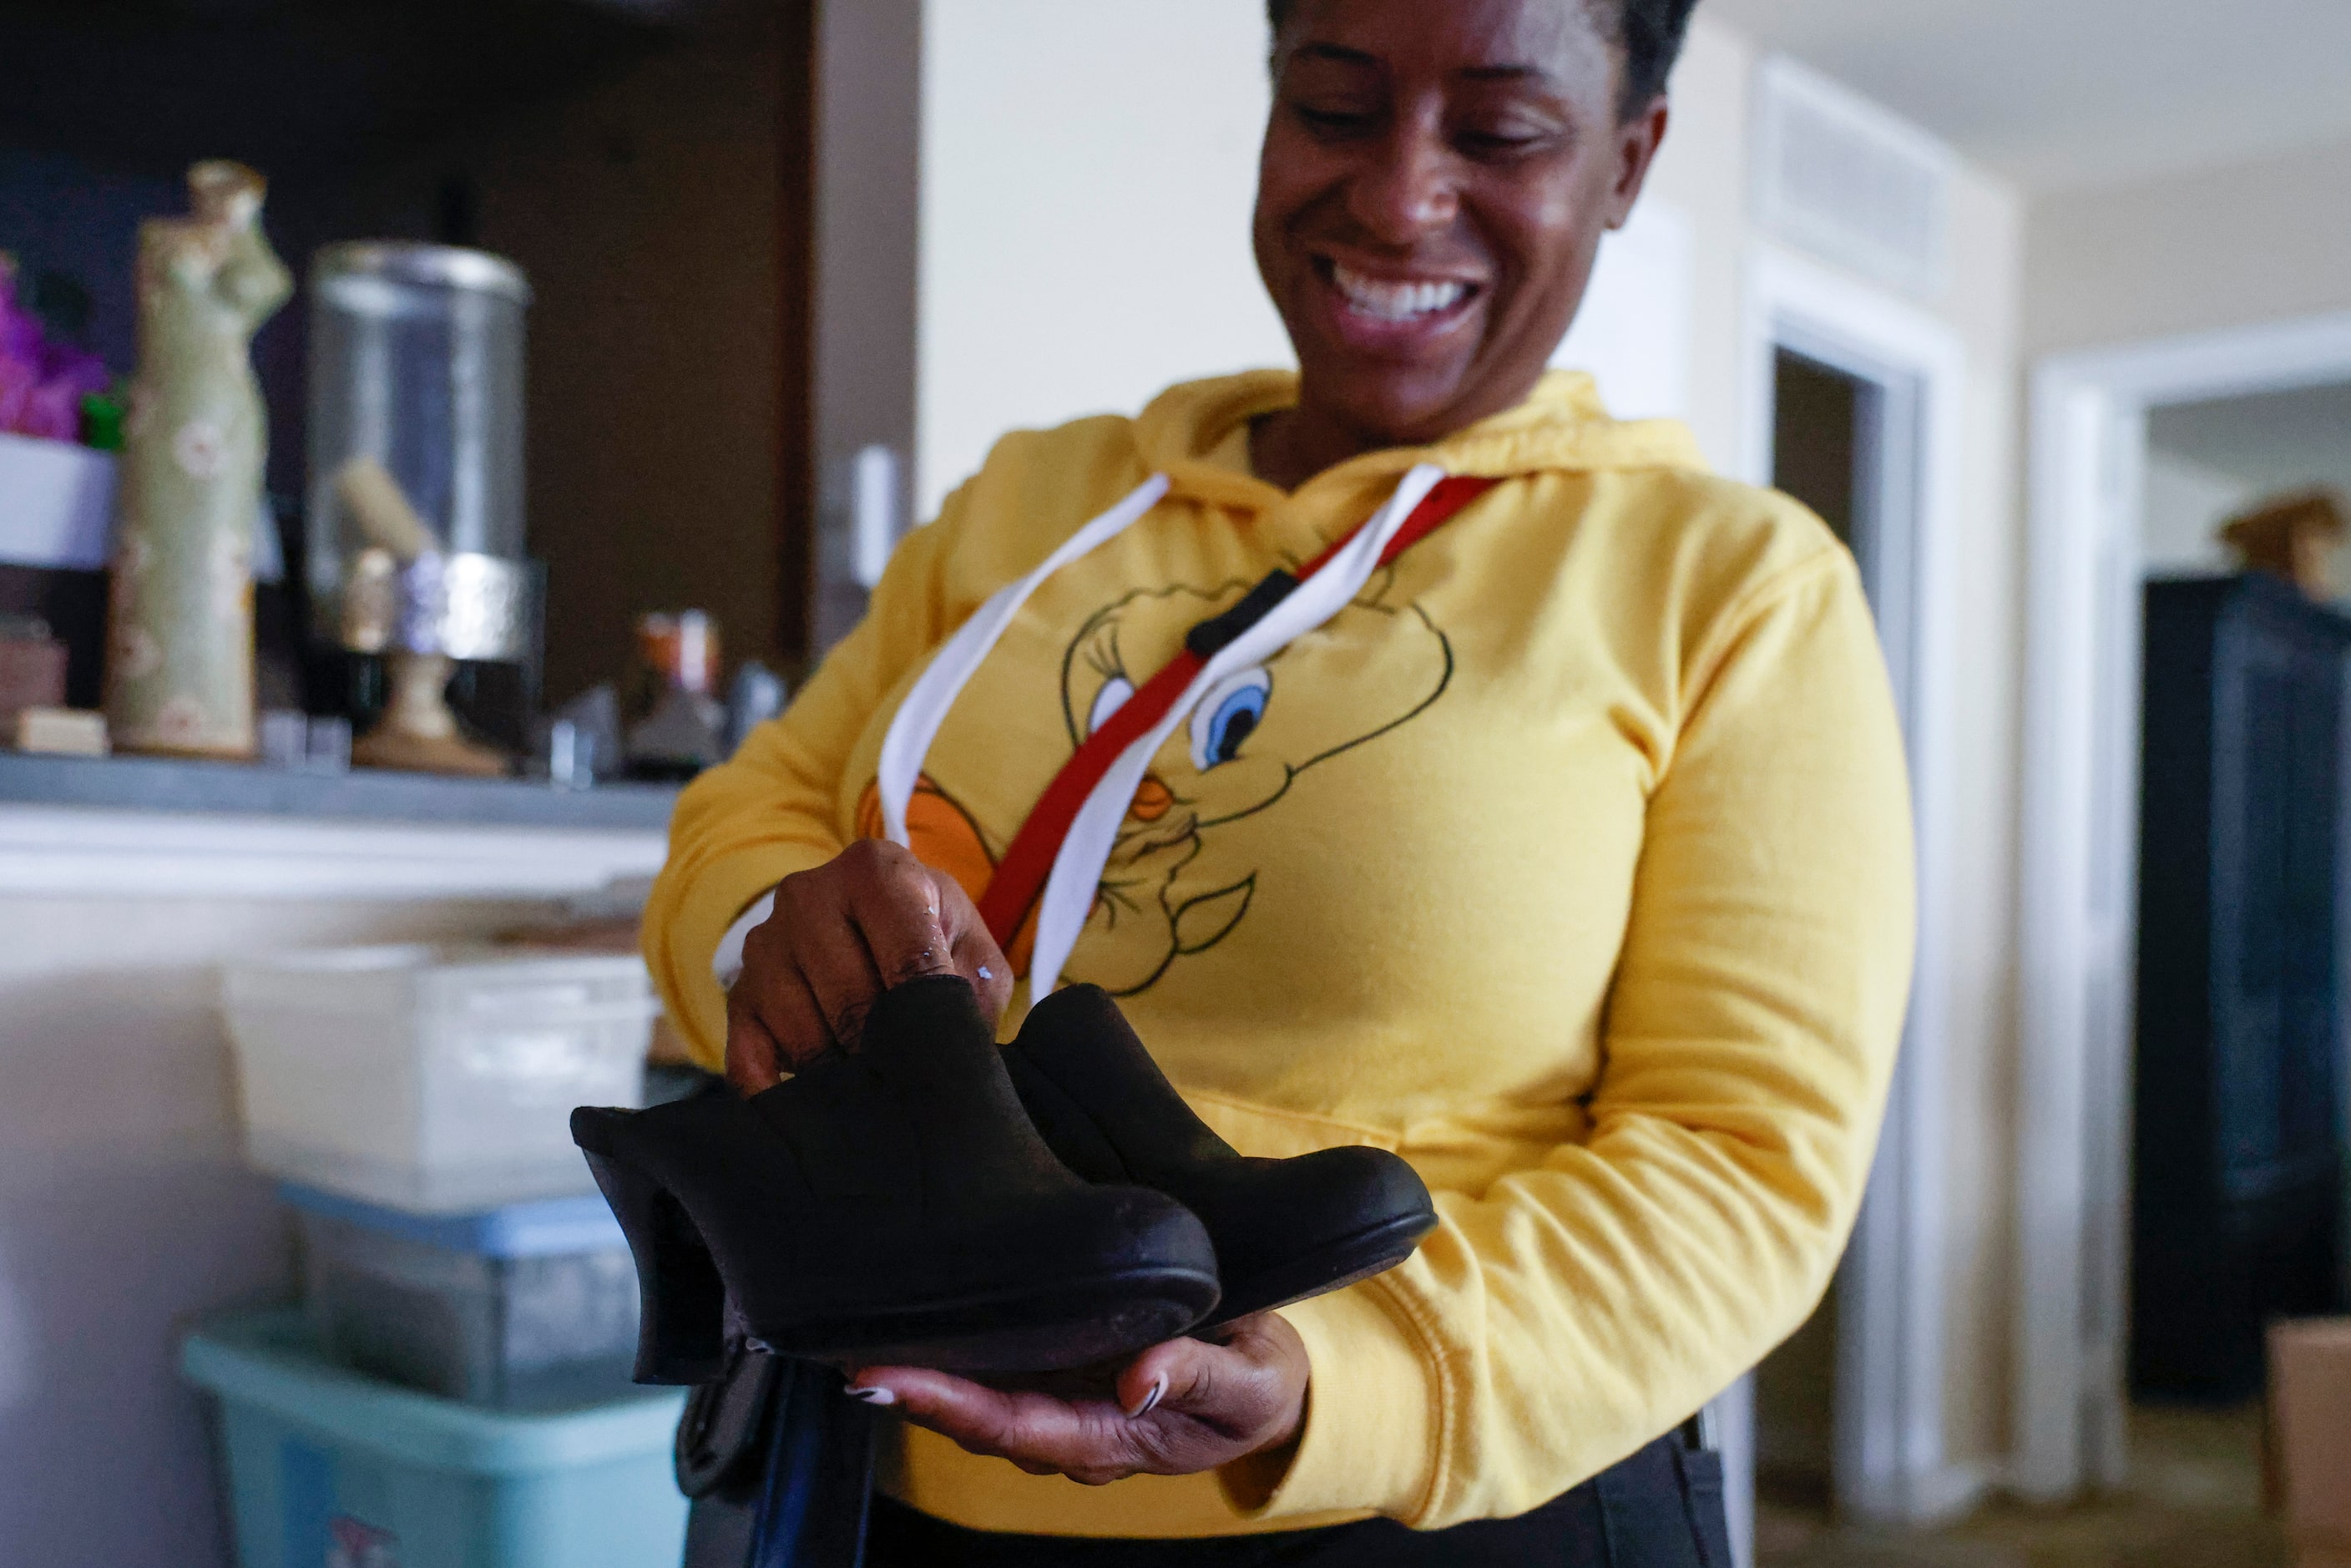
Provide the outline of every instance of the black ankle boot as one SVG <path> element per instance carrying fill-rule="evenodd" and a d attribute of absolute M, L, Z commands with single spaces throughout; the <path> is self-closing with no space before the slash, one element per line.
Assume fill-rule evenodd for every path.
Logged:
<path fill-rule="evenodd" d="M 1200 1217 L 1216 1246 L 1224 1297 L 1207 1327 L 1332 1291 L 1401 1263 L 1437 1221 L 1424 1182 L 1400 1156 L 1371 1147 L 1343 1146 L 1281 1160 L 1242 1156 L 1199 1120 L 1168 1082 L 1111 998 L 1096 986 L 1073 986 L 1036 1003 L 1005 1056 L 1023 1104 L 1054 1154 L 1072 1170 L 1094 1182 L 1144 1185 L 1167 1194 Z"/>
<path fill-rule="evenodd" d="M 951 977 L 900 986 L 876 1000 L 858 1052 L 833 1056 L 748 1101 L 721 1094 L 641 1112 L 580 1109 L 570 1124 L 631 1241 L 644 1301 L 638 1375 L 646 1381 L 698 1381 L 717 1372 L 719 1281 L 759 1341 L 781 1354 L 842 1365 L 914 1364 L 965 1374 L 1058 1371 L 1113 1360 L 1185 1332 L 1213 1308 L 1218 1296 L 1213 1248 L 1199 1221 L 1170 1197 L 1133 1186 L 1089 1185 L 1064 1168 L 1030 1126 L 968 984 Z"/>

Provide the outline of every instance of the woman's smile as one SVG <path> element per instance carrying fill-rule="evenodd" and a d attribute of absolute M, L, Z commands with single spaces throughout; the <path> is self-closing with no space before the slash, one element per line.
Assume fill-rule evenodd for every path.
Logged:
<path fill-rule="evenodd" d="M 1474 324 L 1488 292 L 1483 285 L 1474 279 L 1433 273 L 1389 269 L 1345 261 L 1332 256 L 1316 256 L 1312 268 L 1324 284 L 1323 301 L 1332 330 L 1353 349 L 1382 358 L 1413 358 L 1442 346 Z"/>

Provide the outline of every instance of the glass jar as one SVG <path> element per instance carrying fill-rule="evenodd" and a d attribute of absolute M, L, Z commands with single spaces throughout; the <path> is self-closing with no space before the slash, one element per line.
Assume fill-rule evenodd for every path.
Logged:
<path fill-rule="evenodd" d="M 525 315 L 532 295 L 522 270 L 501 257 L 473 250 L 413 243 L 359 242 L 329 246 L 316 255 L 311 270 L 306 574 L 318 636 L 330 643 L 342 643 L 344 590 L 367 554 L 403 570 L 424 556 L 482 557 L 520 563 L 526 556 L 524 361 Z"/>

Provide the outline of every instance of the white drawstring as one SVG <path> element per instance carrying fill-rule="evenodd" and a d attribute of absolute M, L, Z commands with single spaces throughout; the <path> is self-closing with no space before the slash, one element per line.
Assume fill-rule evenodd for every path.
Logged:
<path fill-rule="evenodd" d="M 997 592 L 947 641 L 908 693 L 885 736 L 877 768 L 877 789 L 886 838 L 902 847 L 911 847 L 905 817 L 931 745 L 957 696 L 1035 590 L 1058 570 L 1119 535 L 1159 503 L 1171 486 L 1165 475 L 1155 475 L 1121 502 L 1072 534 L 1034 570 Z"/>

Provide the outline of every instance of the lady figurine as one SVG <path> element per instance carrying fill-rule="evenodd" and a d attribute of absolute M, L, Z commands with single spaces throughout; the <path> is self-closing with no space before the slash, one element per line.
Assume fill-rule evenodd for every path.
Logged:
<path fill-rule="evenodd" d="M 266 414 L 248 353 L 253 333 L 289 298 L 292 279 L 257 227 L 266 185 L 260 174 L 238 163 L 214 161 L 191 168 L 192 215 L 143 224 L 137 266 L 141 356 L 127 417 L 111 590 L 107 710 L 114 744 L 120 750 L 244 758 L 255 749 L 255 654 L 251 561 L 266 447 Z"/>

